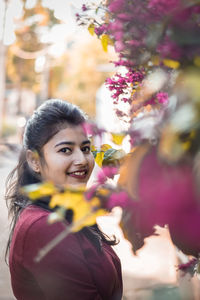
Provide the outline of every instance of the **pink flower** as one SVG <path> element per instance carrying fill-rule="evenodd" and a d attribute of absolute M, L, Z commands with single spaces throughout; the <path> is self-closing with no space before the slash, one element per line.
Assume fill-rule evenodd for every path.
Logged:
<path fill-rule="evenodd" d="M 88 9 L 84 3 L 82 6 L 82 11 L 87 11 Z"/>
<path fill-rule="evenodd" d="M 170 14 L 176 11 L 181 8 L 182 5 L 180 0 L 150 0 L 148 6 L 148 8 L 154 12 L 156 14 L 161 15 L 161 16 Z"/>
<path fill-rule="evenodd" d="M 105 133 L 105 130 L 103 129 L 98 128 L 98 126 L 96 124 L 88 122 L 86 122 L 82 124 L 82 127 L 84 131 L 87 135 L 97 135 L 101 136 L 104 131 Z"/>
<path fill-rule="evenodd" d="M 76 18 L 77 23 L 80 19 L 80 15 L 77 13 L 75 14 Z"/>
<path fill-rule="evenodd" d="M 117 19 L 112 22 L 108 24 L 108 30 L 113 31 L 122 31 L 123 29 L 123 22 Z"/>
<path fill-rule="evenodd" d="M 124 97 L 120 100 L 123 101 L 125 103 L 131 103 L 132 101 L 132 99 L 130 98 L 126 98 Z"/>
<path fill-rule="evenodd" d="M 126 75 L 128 79 L 128 80 L 130 83 L 141 82 L 144 78 L 144 74 L 140 71 L 131 70 L 127 73 L 126 74 Z"/>
<path fill-rule="evenodd" d="M 117 111 L 115 111 L 118 117 L 121 118 L 128 115 L 125 114 L 127 113 L 125 113 L 122 111 L 118 109 L 115 110 Z"/>
<path fill-rule="evenodd" d="M 118 61 L 114 62 L 115 66 L 125 66 L 129 68 L 132 68 L 133 67 L 133 63 L 127 60 L 120 58 Z"/>
<path fill-rule="evenodd" d="M 162 58 L 166 58 L 165 57 L 177 60 L 179 60 L 182 54 L 182 51 L 180 47 L 173 41 L 171 41 L 169 37 L 165 37 L 165 39 L 161 42 L 159 43 L 157 47 L 157 51 L 161 56 Z"/>
<path fill-rule="evenodd" d="M 116 52 L 120 52 L 126 49 L 125 44 L 121 41 L 116 41 L 115 44 L 115 48 Z"/>
<path fill-rule="evenodd" d="M 132 19 L 132 15 L 128 13 L 120 13 L 116 16 L 121 20 L 126 21 L 131 21 Z"/>
<path fill-rule="evenodd" d="M 113 13 L 120 12 L 124 9 L 126 2 L 126 0 L 112 0 L 109 5 L 108 7 L 109 11 Z"/>
<path fill-rule="evenodd" d="M 122 39 L 124 34 L 123 31 L 116 31 L 113 33 L 113 37 L 114 37 L 116 41 L 119 40 L 121 40 Z"/>
<path fill-rule="evenodd" d="M 114 167 L 107 167 L 109 166 L 105 167 L 102 169 L 104 174 L 109 178 L 113 178 L 118 172 L 118 168 Z"/>
<path fill-rule="evenodd" d="M 97 175 L 98 181 L 100 184 L 104 184 L 106 182 L 107 178 L 112 178 L 112 180 L 117 173 L 118 171 L 118 169 L 114 167 L 105 167 L 103 168 L 99 171 Z"/>
<path fill-rule="evenodd" d="M 120 208 L 124 208 L 128 207 L 129 203 L 132 201 L 131 199 L 125 191 L 121 191 L 117 193 L 112 193 L 107 202 L 106 206 L 109 210 L 117 206 L 122 207 Z"/>
<path fill-rule="evenodd" d="M 142 40 L 137 41 L 139 40 L 130 40 L 126 42 L 128 43 L 127 44 L 134 47 L 138 47 L 142 45 L 143 44 Z"/>
<path fill-rule="evenodd" d="M 162 104 L 167 104 L 168 102 L 168 93 L 162 92 L 158 92 L 160 93 L 157 93 L 156 97 L 159 103 Z"/>
<path fill-rule="evenodd" d="M 184 273 L 188 273 L 192 275 L 193 276 L 195 272 L 196 264 L 197 266 L 198 260 L 196 258 L 192 258 L 194 259 L 189 260 L 189 262 L 183 264 L 179 264 L 178 266 L 178 270 L 180 270 L 184 272 Z"/>
<path fill-rule="evenodd" d="M 156 98 L 154 97 L 150 98 L 149 100 L 145 101 L 145 103 L 141 105 L 147 106 L 148 105 L 155 105 L 156 103 Z"/>
<path fill-rule="evenodd" d="M 95 184 L 93 185 L 85 192 L 85 196 L 87 200 L 90 200 L 95 196 L 97 188 L 98 188 L 99 184 Z"/>
<path fill-rule="evenodd" d="M 94 30 L 97 35 L 98 36 L 102 35 L 106 30 L 107 28 L 106 24 L 104 24 L 98 27 L 95 27 L 95 30 Z"/>

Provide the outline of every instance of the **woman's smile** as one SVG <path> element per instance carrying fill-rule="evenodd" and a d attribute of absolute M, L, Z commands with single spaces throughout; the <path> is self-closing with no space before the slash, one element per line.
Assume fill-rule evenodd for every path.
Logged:
<path fill-rule="evenodd" d="M 79 170 L 77 171 L 71 172 L 67 172 L 67 175 L 78 179 L 84 179 L 87 175 L 88 171 L 86 170 Z"/>

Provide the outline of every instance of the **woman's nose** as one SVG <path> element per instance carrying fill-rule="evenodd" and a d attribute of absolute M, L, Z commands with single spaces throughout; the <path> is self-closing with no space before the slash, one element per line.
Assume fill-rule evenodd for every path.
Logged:
<path fill-rule="evenodd" d="M 74 154 L 74 164 L 77 165 L 85 165 L 87 162 L 86 158 L 84 154 L 81 150 L 77 150 Z"/>

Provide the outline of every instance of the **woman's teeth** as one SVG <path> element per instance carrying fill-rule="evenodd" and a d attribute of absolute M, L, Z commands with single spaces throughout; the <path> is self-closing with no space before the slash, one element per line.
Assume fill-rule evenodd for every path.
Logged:
<path fill-rule="evenodd" d="M 86 175 L 87 171 L 74 171 L 76 172 L 71 172 L 67 174 L 69 175 L 82 176 Z"/>
<path fill-rule="evenodd" d="M 72 173 L 78 176 L 81 176 L 86 174 L 86 171 L 80 171 L 82 172 L 79 171 Z"/>

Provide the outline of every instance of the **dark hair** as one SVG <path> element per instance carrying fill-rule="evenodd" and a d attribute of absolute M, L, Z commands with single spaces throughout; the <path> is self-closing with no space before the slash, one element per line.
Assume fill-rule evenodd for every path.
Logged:
<path fill-rule="evenodd" d="M 28 121 L 24 132 L 23 143 L 23 147 L 20 154 L 18 164 L 12 172 L 8 176 L 6 184 L 6 192 L 5 197 L 10 217 L 12 215 L 11 228 L 6 250 L 6 255 L 7 257 L 15 225 L 19 215 L 23 208 L 30 204 L 29 198 L 21 193 L 21 187 L 30 184 L 41 182 L 41 178 L 29 166 L 26 159 L 26 150 L 29 149 L 37 152 L 40 158 L 42 158 L 42 148 L 59 130 L 63 129 L 66 124 L 70 126 L 80 125 L 86 121 L 86 115 L 76 106 L 63 100 L 55 99 L 51 99 L 46 101 L 35 111 Z M 100 236 L 108 242 L 112 244 L 111 239 L 110 242 L 98 228 Z"/>

